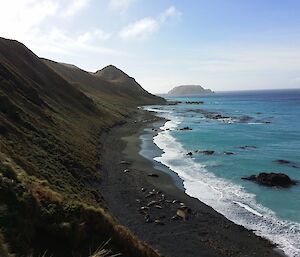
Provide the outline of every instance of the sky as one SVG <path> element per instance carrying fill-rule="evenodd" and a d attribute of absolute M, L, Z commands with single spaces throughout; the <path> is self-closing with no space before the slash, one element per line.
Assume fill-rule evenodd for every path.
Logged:
<path fill-rule="evenodd" d="M 292 88 L 300 88 L 300 1 L 294 0 L 125 0 L 0 0 L 0 36 L 20 41 L 39 56 L 60 62 L 70 63 L 88 71 L 96 71 L 110 64 L 115 65 L 137 80 L 144 88 L 153 93 L 165 93 L 176 85 L 197 84 L 216 91 Z"/>

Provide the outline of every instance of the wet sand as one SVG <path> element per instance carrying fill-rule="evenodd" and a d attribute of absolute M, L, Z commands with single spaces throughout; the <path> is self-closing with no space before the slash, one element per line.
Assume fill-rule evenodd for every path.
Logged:
<path fill-rule="evenodd" d="M 156 156 L 161 152 L 152 142 L 152 137 L 157 134 L 159 129 L 166 121 L 156 117 L 149 112 L 138 110 L 128 118 L 126 124 L 112 128 L 109 132 L 102 135 L 101 140 L 102 155 L 100 156 L 102 165 L 102 194 L 109 210 L 121 223 L 130 229 L 142 240 L 147 242 L 163 256 L 176 257 L 214 257 L 231 256 L 248 257 L 252 256 L 263 257 L 273 257 L 282 256 L 282 254 L 274 250 L 275 246 L 268 241 L 257 236 L 252 232 L 228 220 L 222 215 L 200 201 L 185 194 L 181 180 L 170 170 L 161 164 L 150 159 L 145 158 L 139 153 L 141 149 L 141 143 L 146 144 L 143 148 L 147 152 L 147 156 Z M 182 209 L 186 220 L 176 216 L 178 209 Z"/>

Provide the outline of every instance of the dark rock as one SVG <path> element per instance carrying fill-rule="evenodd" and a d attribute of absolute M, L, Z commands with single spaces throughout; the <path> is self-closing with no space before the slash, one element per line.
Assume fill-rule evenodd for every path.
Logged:
<path fill-rule="evenodd" d="M 212 150 L 198 150 L 195 152 L 200 153 L 207 155 L 212 155 L 216 152 Z"/>
<path fill-rule="evenodd" d="M 180 204 L 180 208 L 187 208 L 187 206 L 185 205 L 186 204 L 181 202 Z"/>
<path fill-rule="evenodd" d="M 290 164 L 291 162 L 287 160 L 277 160 L 275 161 L 279 164 Z"/>
<path fill-rule="evenodd" d="M 150 207 L 157 204 L 159 202 L 156 201 L 152 201 L 148 203 L 147 206 L 148 207 Z"/>
<path fill-rule="evenodd" d="M 192 156 L 194 154 L 191 152 L 189 152 L 185 155 Z"/>
<path fill-rule="evenodd" d="M 228 116 L 224 116 L 220 114 L 215 114 L 217 115 L 212 115 L 211 118 L 214 119 L 218 119 L 216 120 L 223 119 L 227 119 L 231 118 Z"/>
<path fill-rule="evenodd" d="M 167 101 L 166 105 L 176 105 L 182 103 L 179 101 Z"/>
<path fill-rule="evenodd" d="M 157 177 L 155 178 L 159 177 L 159 175 L 154 173 L 151 173 L 147 175 L 150 177 Z"/>
<path fill-rule="evenodd" d="M 156 194 L 153 192 L 151 192 L 144 197 L 147 198 L 154 196 Z"/>
<path fill-rule="evenodd" d="M 300 168 L 296 165 L 297 164 L 291 161 L 280 159 L 275 161 L 277 164 L 284 165 L 295 168 Z"/>
<path fill-rule="evenodd" d="M 179 216 L 175 215 L 171 217 L 171 220 L 178 220 L 179 218 Z"/>
<path fill-rule="evenodd" d="M 244 116 L 239 117 L 239 122 L 242 123 L 247 123 L 253 119 L 252 117 L 246 115 L 242 115 Z"/>
<path fill-rule="evenodd" d="M 150 216 L 151 215 L 147 214 L 143 217 L 145 218 L 145 223 L 152 223 L 153 221 Z"/>
<path fill-rule="evenodd" d="M 232 152 L 224 152 L 225 155 L 234 155 L 234 153 Z"/>
<path fill-rule="evenodd" d="M 186 101 L 188 102 L 184 102 L 187 104 L 204 104 L 204 101 Z"/>
<path fill-rule="evenodd" d="M 145 219 L 145 223 L 151 223 L 154 221 L 149 217 L 151 216 L 147 216 L 146 214 Z"/>
<path fill-rule="evenodd" d="M 165 225 L 161 220 L 157 219 L 154 221 L 155 224 L 160 225 Z"/>
<path fill-rule="evenodd" d="M 255 146 L 249 146 L 248 145 L 239 147 L 241 149 L 246 150 L 257 149 L 257 147 Z"/>
<path fill-rule="evenodd" d="M 191 128 L 187 126 L 187 127 L 180 128 L 179 130 L 182 131 L 192 130 L 192 128 Z"/>
<path fill-rule="evenodd" d="M 248 177 L 243 177 L 242 179 L 253 181 L 261 185 L 269 186 L 274 187 L 272 186 L 284 187 L 288 187 L 296 184 L 296 182 L 290 179 L 291 178 L 287 175 L 282 173 L 273 173 L 275 172 L 267 173 L 264 172 L 257 175 L 252 175 Z"/>
<path fill-rule="evenodd" d="M 130 165 L 130 162 L 123 160 L 119 163 L 125 165 Z"/>
<path fill-rule="evenodd" d="M 188 210 L 184 208 L 178 208 L 176 212 L 176 215 L 181 218 L 185 221 L 188 219 Z"/>

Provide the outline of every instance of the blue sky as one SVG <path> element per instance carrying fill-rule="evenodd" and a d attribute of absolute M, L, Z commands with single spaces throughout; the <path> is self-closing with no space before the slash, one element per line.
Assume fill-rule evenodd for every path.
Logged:
<path fill-rule="evenodd" d="M 300 88 L 300 1 L 286 0 L 164 0 L 157 1 L 142 0 L 11 0 L 1 4 L 0 15 L 0 36 L 19 40 L 40 56 L 62 62 L 71 63 L 89 71 L 95 71 L 109 64 L 114 64 L 135 78 L 144 87 L 152 93 L 166 92 L 174 86 L 182 84 L 199 84 L 217 91 L 278 88 Z"/>

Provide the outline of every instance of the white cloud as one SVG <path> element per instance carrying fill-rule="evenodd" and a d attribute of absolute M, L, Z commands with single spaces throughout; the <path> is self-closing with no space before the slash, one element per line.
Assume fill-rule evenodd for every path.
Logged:
<path fill-rule="evenodd" d="M 107 33 L 105 32 L 101 29 L 95 29 L 84 33 L 77 38 L 78 42 L 82 43 L 82 44 L 86 43 L 90 43 L 96 41 L 103 41 L 107 40 L 111 38 L 111 33 Z"/>
<path fill-rule="evenodd" d="M 66 11 L 62 14 L 68 16 L 73 16 L 81 10 L 86 7 L 87 7 L 90 1 L 91 0 L 72 0 L 68 5 Z"/>
<path fill-rule="evenodd" d="M 104 46 L 104 42 L 111 38 L 111 34 L 106 32 L 99 28 L 94 28 L 84 32 L 83 34 L 79 34 L 73 31 L 65 30 L 62 26 L 59 30 L 52 22 L 53 19 L 61 19 L 62 12 L 69 15 L 74 15 L 87 6 L 90 0 L 67 0 L 63 1 L 59 0 L 9 0 L 0 9 L 0 24 L 6 24 L 6 26 L 0 26 L 0 36 L 3 37 L 18 40 L 26 45 L 38 55 L 52 58 L 58 54 L 57 56 L 65 55 L 68 56 L 81 56 L 96 54 L 108 54 L 112 56 L 125 56 L 124 52 Z"/>
<path fill-rule="evenodd" d="M 109 0 L 109 8 L 113 10 L 118 10 L 116 11 L 124 12 L 128 9 L 130 5 L 136 1 L 137 0 Z"/>
<path fill-rule="evenodd" d="M 46 0 L 25 0 L 21 1 L 15 0 L 11 0 L 4 3 L 0 9 L 0 24 L 3 24 L 0 27 L 0 35 L 4 37 L 11 38 L 26 38 L 36 30 L 38 29 L 38 25 L 42 23 L 46 18 L 55 14 L 59 6 L 56 1 Z"/>
<path fill-rule="evenodd" d="M 165 22 L 167 19 L 172 18 L 180 18 L 182 15 L 182 13 L 177 10 L 174 6 L 170 6 L 169 8 L 162 13 L 160 17 L 161 21 L 161 22 Z"/>
<path fill-rule="evenodd" d="M 160 14 L 158 18 L 147 17 L 132 23 L 123 28 L 119 33 L 120 38 L 124 40 L 137 39 L 141 40 L 147 38 L 155 32 L 158 31 L 161 26 L 170 19 L 173 18 L 178 18 L 182 15 L 181 14 L 173 5 L 166 10 L 162 13 Z"/>
<path fill-rule="evenodd" d="M 39 36 L 30 41 L 26 42 L 38 55 L 42 55 L 46 57 L 49 55 L 51 56 L 55 53 L 56 54 L 71 56 L 83 57 L 92 54 L 107 54 L 111 56 L 126 56 L 126 53 L 108 47 L 100 46 L 97 41 L 97 39 L 93 36 L 98 33 L 98 30 L 93 30 L 84 34 L 77 36 L 69 36 L 65 31 L 55 28 L 47 33 Z"/>
<path fill-rule="evenodd" d="M 144 39 L 146 38 L 153 33 L 159 28 L 159 24 L 156 19 L 150 18 L 145 18 L 143 19 L 135 22 L 122 29 L 119 34 L 119 35 L 122 39 L 126 40 L 134 38 Z"/>

